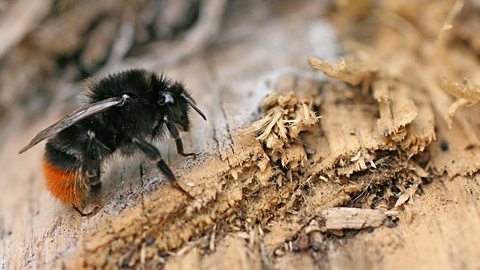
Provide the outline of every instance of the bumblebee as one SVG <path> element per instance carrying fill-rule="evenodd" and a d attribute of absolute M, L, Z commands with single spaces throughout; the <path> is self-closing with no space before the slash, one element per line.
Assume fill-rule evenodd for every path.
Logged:
<path fill-rule="evenodd" d="M 139 150 L 145 154 L 146 158 L 157 166 L 166 178 L 177 188 L 184 192 L 187 196 L 192 197 L 175 182 L 175 176 L 162 158 L 157 148 L 148 141 L 170 135 L 175 141 L 178 154 L 185 157 L 196 155 L 192 153 L 185 153 L 179 131 L 188 131 L 190 122 L 188 114 L 191 107 L 206 121 L 205 116 L 199 109 L 182 83 L 143 69 L 133 69 L 110 75 L 100 79 L 90 79 L 85 82 L 87 102 L 84 106 L 74 111 L 59 121 L 38 133 L 18 154 L 23 153 L 47 138 L 43 160 L 43 169 L 46 187 L 51 195 L 66 205 L 71 205 L 82 216 L 94 215 L 101 207 L 102 185 L 101 181 L 102 165 L 107 158 L 117 151 L 128 157 Z M 85 214 L 82 210 L 88 202 L 92 202 L 93 210 Z"/>

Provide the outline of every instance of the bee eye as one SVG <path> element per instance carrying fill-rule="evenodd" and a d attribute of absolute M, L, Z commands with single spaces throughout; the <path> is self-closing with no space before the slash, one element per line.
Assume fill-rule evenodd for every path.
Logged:
<path fill-rule="evenodd" d="M 164 96 L 161 96 L 158 101 L 158 104 L 161 106 L 165 105 L 166 101 L 166 100 Z"/>
<path fill-rule="evenodd" d="M 167 103 L 172 103 L 172 104 L 174 103 L 174 99 L 172 95 L 169 93 L 162 93 L 164 94 L 160 95 L 158 102 L 159 105 L 162 106 L 166 104 Z"/>

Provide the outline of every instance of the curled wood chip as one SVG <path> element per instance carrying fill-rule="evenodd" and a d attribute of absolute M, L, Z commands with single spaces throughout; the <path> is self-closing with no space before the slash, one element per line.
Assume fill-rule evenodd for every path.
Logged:
<path fill-rule="evenodd" d="M 378 68 L 372 65 L 356 59 L 343 59 L 337 63 L 333 63 L 324 61 L 311 57 L 308 60 L 311 67 L 320 71 L 324 72 L 327 76 L 344 81 L 348 82 L 353 85 L 357 85 L 364 81 L 369 81 Z"/>
<path fill-rule="evenodd" d="M 444 24 L 437 37 L 437 51 L 444 61 L 450 66 L 455 66 L 455 62 L 450 59 L 446 44 L 448 43 L 447 33 L 453 26 L 453 22 L 455 18 L 460 12 L 465 4 L 465 0 L 457 0 L 454 5 L 450 10 L 444 22 Z"/>
<path fill-rule="evenodd" d="M 469 104 L 474 104 L 480 100 L 480 85 L 479 85 L 468 80 L 466 80 L 467 82 L 463 84 L 457 83 L 448 79 L 444 76 L 440 83 L 441 88 L 450 94 L 458 98 L 448 109 L 444 114 L 444 117 L 450 129 L 452 126 L 452 119 L 456 112 L 462 108 Z"/>
<path fill-rule="evenodd" d="M 479 85 L 467 80 L 467 83 L 463 84 L 457 83 L 448 79 L 444 76 L 440 83 L 440 85 L 445 91 L 458 98 L 460 98 L 468 100 L 472 102 L 476 102 L 480 100 L 480 89 Z"/>

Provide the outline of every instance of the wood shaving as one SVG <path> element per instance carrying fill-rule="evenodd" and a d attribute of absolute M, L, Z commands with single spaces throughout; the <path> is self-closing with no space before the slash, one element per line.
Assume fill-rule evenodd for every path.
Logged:
<path fill-rule="evenodd" d="M 472 105 L 476 103 L 480 100 L 480 85 L 479 85 L 468 80 L 466 84 L 459 84 L 444 77 L 440 82 L 440 86 L 447 92 L 458 99 L 448 108 L 447 112 L 445 112 L 444 117 L 449 127 L 452 128 L 452 119 L 456 112 L 461 109 L 467 105 Z"/>
<path fill-rule="evenodd" d="M 377 227 L 382 226 L 386 219 L 386 214 L 382 211 L 370 209 L 346 208 L 331 208 L 323 210 L 321 214 L 324 220 L 326 230 L 358 229 L 373 228 Z"/>

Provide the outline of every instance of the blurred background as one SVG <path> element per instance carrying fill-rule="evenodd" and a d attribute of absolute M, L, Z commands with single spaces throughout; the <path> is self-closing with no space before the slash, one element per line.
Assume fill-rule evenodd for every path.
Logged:
<path fill-rule="evenodd" d="M 299 11 L 308 17 L 316 17 L 327 12 L 332 3 L 326 0 L 312 1 L 273 1 L 181 0 L 126 0 L 122 1 L 108 0 L 97 1 L 85 0 L 78 1 L 66 0 L 26 0 L 10 1 L 0 1 L 0 110 L 0 127 L 6 127 L 16 123 L 27 123 L 44 114 L 51 104 L 65 106 L 78 103 L 76 97 L 81 90 L 81 83 L 86 77 L 103 75 L 120 69 L 138 67 L 168 71 L 173 66 L 209 54 L 209 52 L 251 40 L 262 23 L 268 21 L 277 14 L 284 16 L 291 16 Z M 9 128 L 3 128 L 0 132 L 0 144 L 4 139 Z"/>

